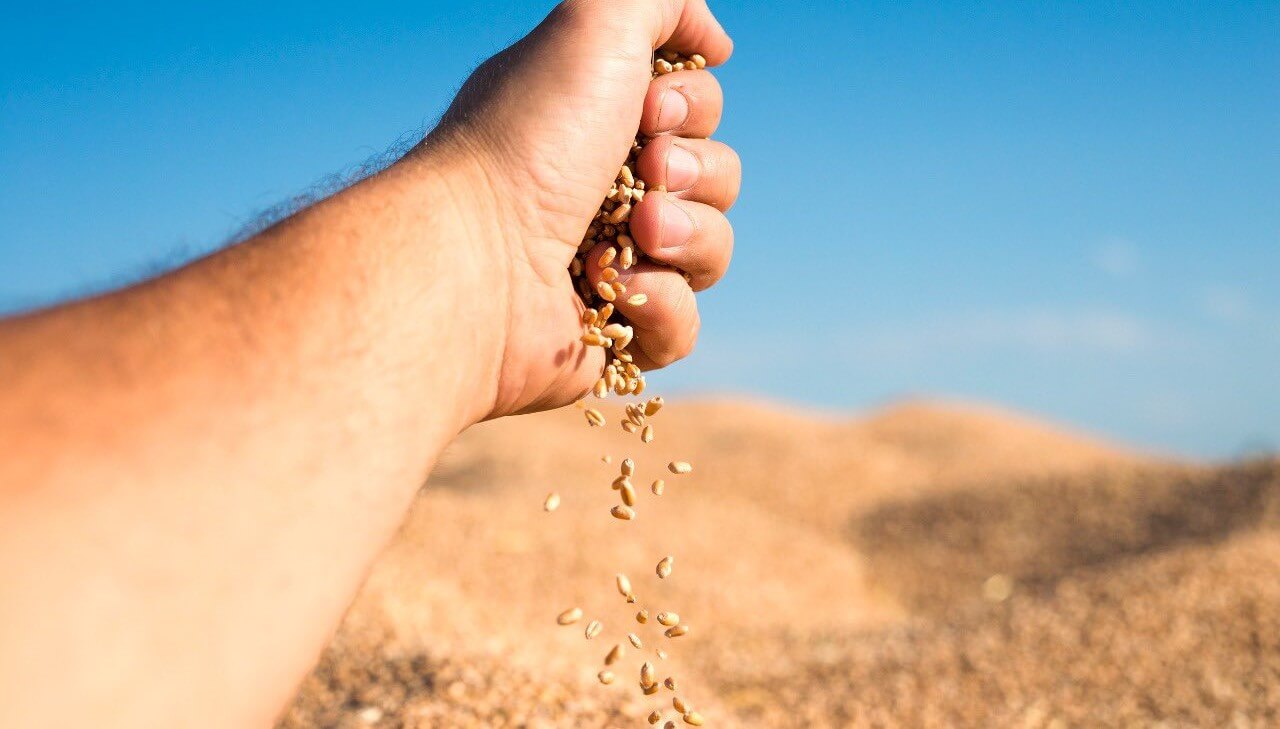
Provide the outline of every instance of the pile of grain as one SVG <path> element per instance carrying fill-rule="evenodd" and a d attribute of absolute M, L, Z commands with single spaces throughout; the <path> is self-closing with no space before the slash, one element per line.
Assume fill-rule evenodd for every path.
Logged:
<path fill-rule="evenodd" d="M 602 658 L 616 642 L 639 659 L 626 634 L 635 631 L 647 650 L 666 639 L 643 633 L 663 610 L 695 623 L 663 664 L 718 727 L 975 726 L 1272 726 L 1280 715 L 1280 629 L 1275 623 L 1280 566 L 1280 462 L 1207 468 L 1153 461 L 1019 417 L 986 409 L 906 405 L 853 421 L 750 402 L 673 402 L 663 411 L 660 438 L 642 448 L 655 467 L 686 458 L 697 465 L 695 489 L 668 483 L 666 497 L 643 500 L 641 518 L 623 523 L 606 514 L 619 496 L 605 485 L 618 474 L 618 463 L 582 458 L 583 416 L 573 409 L 507 419 L 474 428 L 448 450 L 394 542 L 381 558 L 316 673 L 306 681 L 283 727 L 627 727 L 642 722 L 653 709 L 630 667 L 607 689 L 597 682 Z M 614 584 L 619 565 L 626 565 L 634 594 L 664 598 L 641 626 Z M 613 427 L 590 431 L 603 450 L 617 455 L 634 446 L 634 435 Z M 550 484 L 562 484 L 566 497 L 553 517 L 531 518 Z M 551 620 L 569 605 L 584 609 L 576 627 L 557 628 Z M 590 641 L 580 632 L 592 618 L 617 626 Z M 674 573 L 660 581 L 655 564 L 667 554 L 676 556 Z M 611 422 L 624 416 L 620 404 L 600 406 Z M 988 589 L 993 577 L 1003 575 L 1005 590 Z"/>

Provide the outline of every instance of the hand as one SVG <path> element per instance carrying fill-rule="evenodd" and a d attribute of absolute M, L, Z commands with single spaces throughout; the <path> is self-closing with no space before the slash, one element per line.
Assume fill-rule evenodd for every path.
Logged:
<path fill-rule="evenodd" d="M 561 406 L 581 397 L 601 374 L 603 351 L 580 344 L 582 304 L 572 286 L 567 267 L 626 156 L 637 131 L 654 140 L 645 147 L 636 171 L 651 189 L 662 184 L 670 193 L 650 193 L 631 212 L 632 236 L 653 262 L 621 273 L 629 293 L 646 293 L 649 301 L 641 307 L 618 304 L 637 332 L 631 350 L 642 370 L 656 369 L 688 355 L 700 329 L 694 293 L 713 285 L 725 272 L 732 252 L 732 231 L 724 213 L 738 196 L 741 164 L 731 148 L 708 139 L 721 117 L 723 95 L 714 77 L 706 70 L 685 70 L 651 79 L 653 49 L 661 46 L 686 55 L 699 52 L 711 66 L 726 61 L 733 45 L 702 0 L 566 0 L 529 35 L 482 65 L 469 79 L 437 129 L 410 157 L 444 158 L 471 171 L 459 199 L 476 201 L 473 229 L 481 232 L 467 246 L 481 260 L 469 268 L 487 268 L 485 282 L 477 282 L 477 303 L 493 307 L 492 326 L 501 332 L 500 373 L 489 417 Z"/>

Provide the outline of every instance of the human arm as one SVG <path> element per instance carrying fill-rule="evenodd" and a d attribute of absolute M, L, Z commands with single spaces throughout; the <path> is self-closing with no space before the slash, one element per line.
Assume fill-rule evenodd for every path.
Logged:
<path fill-rule="evenodd" d="M 649 84 L 647 53 L 662 43 L 724 61 L 729 42 L 698 0 L 637 2 L 562 5 L 538 30 L 479 73 L 429 139 L 390 168 L 243 242 L 166 276 L 113 293 L 0 323 L 0 547 L 0 725 L 241 726 L 269 723 L 310 665 L 441 450 L 459 431 L 484 418 L 570 403 L 599 375 L 598 360 L 555 355 L 576 344 L 577 303 L 563 270 L 639 124 L 657 132 L 659 102 L 675 80 Z M 718 91 L 701 75 L 680 92 L 688 111 L 682 127 L 705 175 L 678 197 L 705 226 L 665 255 L 709 286 L 728 263 L 727 225 L 719 215 L 736 193 L 736 157 L 702 137 L 719 117 Z M 675 271 L 654 272 L 632 283 L 651 294 L 650 324 L 637 343 L 656 367 L 688 352 L 697 330 L 691 289 Z M 656 246 L 663 232 L 662 196 L 654 194 L 649 215 L 644 245 Z M 646 162 L 655 179 L 665 173 L 664 141 Z"/>

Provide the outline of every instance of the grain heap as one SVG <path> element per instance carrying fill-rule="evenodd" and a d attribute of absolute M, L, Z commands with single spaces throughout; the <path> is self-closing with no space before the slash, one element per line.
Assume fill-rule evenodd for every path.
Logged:
<path fill-rule="evenodd" d="M 645 258 L 630 235 L 629 218 L 633 205 L 642 201 L 649 187 L 635 173 L 637 161 L 646 141 L 638 136 L 597 214 L 589 226 L 570 266 L 572 280 L 584 303 L 582 344 L 603 348 L 607 357 L 602 374 L 591 390 L 594 397 L 641 395 L 646 389 L 645 377 L 627 350 L 635 333 L 619 312 L 615 322 L 616 302 L 625 301 L 628 306 L 644 306 L 648 301 L 644 293 L 627 294 L 626 286 L 619 280 L 619 269 L 626 271 Z M 704 718 L 677 694 L 677 680 L 670 675 L 660 681 L 654 663 L 646 659 L 639 668 L 639 687 L 645 696 L 654 696 L 664 689 L 671 693 L 671 705 L 686 725 L 703 726 Z M 641 443 L 652 443 L 656 434 L 651 420 L 664 405 L 662 397 L 652 397 L 642 402 L 627 403 L 621 427 L 628 433 L 637 434 Z M 609 510 L 614 518 L 628 522 L 636 517 L 637 492 L 631 480 L 637 468 L 631 457 L 621 461 L 619 476 L 611 484 L 622 502 Z M 687 69 L 703 69 L 707 63 L 702 56 L 694 54 L 686 58 L 666 50 L 657 51 L 653 65 L 653 77 Z M 690 629 L 675 612 L 663 610 L 654 616 L 669 641 L 687 634 Z M 617 677 L 611 667 L 625 656 L 627 648 L 619 641 L 604 656 L 605 667 L 596 675 L 601 684 L 613 684 Z M 639 602 L 626 575 L 619 572 L 615 579 L 617 590 L 630 605 Z M 580 404 L 589 427 L 604 427 L 607 421 L 600 410 Z M 671 575 L 675 557 L 667 555 L 658 562 L 654 570 L 661 580 Z M 563 611 L 556 620 L 561 625 L 573 624 L 583 617 L 582 610 L 576 607 Z M 605 628 L 600 620 L 592 620 L 583 633 L 587 641 L 598 637 Z M 690 474 L 692 465 L 678 460 L 667 465 L 673 475 Z M 644 651 L 644 642 L 633 632 L 626 634 L 626 642 L 636 651 Z M 593 262 L 601 269 L 600 279 L 593 287 L 587 273 Z M 663 722 L 663 709 L 655 709 L 646 719 L 651 726 Z M 665 481 L 656 479 L 649 488 L 654 496 L 663 496 Z M 543 506 L 548 512 L 555 510 L 561 498 L 552 493 Z M 649 621 L 649 611 L 642 606 L 634 617 L 642 625 Z M 664 662 L 669 655 L 663 648 L 654 649 L 655 658 Z M 588 257 L 604 245 L 604 250 L 592 262 Z M 674 729 L 676 722 L 669 719 L 663 729 Z"/>

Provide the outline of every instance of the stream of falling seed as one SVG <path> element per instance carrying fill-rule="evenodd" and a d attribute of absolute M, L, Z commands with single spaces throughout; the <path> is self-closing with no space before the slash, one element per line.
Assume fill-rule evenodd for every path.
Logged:
<path fill-rule="evenodd" d="M 574 285 L 585 306 L 581 319 L 584 329 L 580 342 L 605 350 L 605 367 L 590 392 L 600 400 L 612 394 L 640 396 L 646 389 L 645 376 L 627 349 L 635 334 L 619 305 L 631 308 L 647 305 L 648 299 L 644 293 L 628 293 L 618 270 L 626 271 L 646 258 L 630 235 L 629 220 L 633 204 L 640 203 L 650 188 L 636 174 L 638 158 L 648 140 L 638 136 L 597 214 L 588 227 L 569 269 Z M 653 696 L 664 688 L 672 694 L 671 706 L 687 726 L 702 726 L 705 718 L 676 695 L 677 681 L 672 675 L 660 680 L 654 664 L 646 659 L 639 668 L 638 685 L 644 695 Z M 626 403 L 621 428 L 647 445 L 657 437 L 651 420 L 664 406 L 662 397 L 651 397 L 641 403 Z M 619 476 L 611 483 L 621 502 L 609 510 L 614 519 L 631 522 L 636 516 L 637 492 L 631 481 L 637 466 L 631 458 L 622 459 Z M 655 53 L 652 76 L 706 67 L 706 59 L 696 53 L 687 57 L 661 49 Z M 690 632 L 677 613 L 667 610 L 655 614 L 669 641 Z M 629 605 L 639 602 L 625 573 L 615 576 L 616 589 Z M 607 421 L 602 411 L 579 403 L 589 427 L 606 427 Z M 574 624 L 584 616 L 581 609 L 575 606 L 561 613 L 556 620 L 561 625 Z M 617 642 L 602 659 L 610 667 L 625 656 L 624 642 Z M 664 580 L 673 572 L 674 557 L 668 554 L 657 563 L 655 573 Z M 672 475 L 682 476 L 693 471 L 690 463 L 675 460 L 666 466 Z M 583 635 L 588 641 L 603 633 L 601 620 L 591 620 Z M 596 675 L 601 684 L 610 685 L 618 678 L 614 671 L 606 667 Z M 544 501 L 544 509 L 550 513 L 560 504 L 560 496 L 553 493 Z M 643 650 L 643 642 L 634 632 L 626 632 L 626 641 L 636 650 Z M 649 489 L 656 496 L 663 496 L 665 482 L 656 478 Z M 646 717 L 651 726 L 664 720 L 661 707 Z M 588 275 L 592 262 L 600 269 L 600 278 L 593 286 Z M 638 624 L 646 624 L 650 614 L 642 606 L 635 615 Z M 588 260 L 589 254 L 603 244 L 607 246 L 594 262 Z M 669 654 L 659 647 L 653 654 L 664 662 Z M 676 722 L 667 720 L 663 729 L 673 729 Z M 606 454 L 601 460 L 608 465 L 613 460 Z"/>

